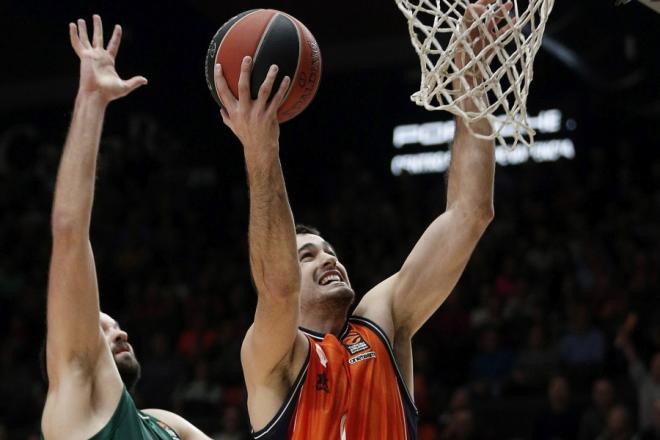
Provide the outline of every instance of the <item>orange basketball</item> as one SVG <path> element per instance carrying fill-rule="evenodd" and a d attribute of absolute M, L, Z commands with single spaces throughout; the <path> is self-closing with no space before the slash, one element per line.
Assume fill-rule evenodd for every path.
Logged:
<path fill-rule="evenodd" d="M 212 39 L 206 58 L 206 76 L 207 84 L 213 98 L 221 105 L 213 79 L 214 63 L 220 63 L 227 83 L 234 96 L 238 96 L 238 81 L 242 59 L 246 56 L 251 56 L 253 60 L 250 87 L 252 98 L 256 99 L 260 87 L 271 65 L 276 64 L 279 68 L 271 96 L 275 93 L 285 75 L 292 79 L 283 102 L 278 111 L 278 121 L 283 122 L 289 120 L 301 113 L 309 104 L 317 92 L 321 75 L 321 54 L 316 40 L 307 28 L 299 21 L 293 17 L 280 11 L 269 9 L 256 9 L 241 13 L 223 24 Z"/>

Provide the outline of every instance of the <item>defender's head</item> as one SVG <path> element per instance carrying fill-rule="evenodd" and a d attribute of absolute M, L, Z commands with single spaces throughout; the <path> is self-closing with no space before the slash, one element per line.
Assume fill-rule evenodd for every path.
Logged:
<path fill-rule="evenodd" d="M 136 357 L 132 347 L 128 342 L 128 336 L 126 332 L 122 330 L 114 319 L 101 311 L 100 316 L 100 326 L 102 333 L 116 365 L 122 381 L 129 391 L 135 386 L 141 375 L 141 367 Z M 45 339 L 41 349 L 40 357 L 42 378 L 48 386 L 48 373 L 46 356 L 47 348 L 46 340 Z"/>
<path fill-rule="evenodd" d="M 122 330 L 116 320 L 101 311 L 100 316 L 100 323 L 103 334 L 116 364 L 120 375 L 127 389 L 132 389 L 136 384 L 140 377 L 141 371 L 141 367 L 136 357 L 132 346 L 128 341 L 128 334 Z"/>
<path fill-rule="evenodd" d="M 312 227 L 297 224 L 296 229 L 297 247 L 301 273 L 301 308 L 304 314 L 311 310 L 332 310 L 343 309 L 347 311 L 354 299 L 355 295 L 350 283 L 346 269 L 340 262 L 334 249 L 329 243 L 322 238 L 319 231 Z"/>

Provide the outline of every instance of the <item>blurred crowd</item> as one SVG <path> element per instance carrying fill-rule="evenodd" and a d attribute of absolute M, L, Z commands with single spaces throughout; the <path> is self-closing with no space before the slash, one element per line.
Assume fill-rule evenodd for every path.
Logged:
<path fill-rule="evenodd" d="M 660 169 L 660 164 L 624 141 L 614 139 L 608 148 L 579 147 L 576 160 L 498 168 L 494 222 L 484 236 L 454 293 L 414 339 L 415 399 L 420 412 L 419 439 L 660 439 Z M 179 412 L 217 440 L 249 439 L 239 352 L 243 334 L 251 323 L 255 300 L 248 269 L 246 230 L 248 206 L 240 152 L 225 153 L 225 162 L 200 160 L 188 152 L 195 139 L 180 140 L 146 115 L 129 116 L 120 129 L 110 126 L 103 141 L 91 234 L 98 268 L 102 307 L 126 329 L 144 370 L 134 395 L 139 407 L 158 407 Z M 40 374 L 39 353 L 45 330 L 45 295 L 50 246 L 49 210 L 62 137 L 27 126 L 16 126 L 0 168 L 0 439 L 36 439 L 45 390 Z M 444 209 L 444 184 L 441 175 L 387 178 L 374 171 L 362 156 L 346 150 L 332 160 L 334 172 L 311 182 L 297 177 L 297 158 L 283 157 L 296 221 L 317 226 L 336 248 L 359 295 L 396 270 L 426 226 Z"/>

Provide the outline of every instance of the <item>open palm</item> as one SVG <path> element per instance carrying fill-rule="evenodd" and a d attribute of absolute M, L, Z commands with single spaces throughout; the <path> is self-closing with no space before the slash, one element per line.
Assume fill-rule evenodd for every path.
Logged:
<path fill-rule="evenodd" d="M 85 21 L 81 19 L 77 20 L 77 24 L 69 23 L 69 28 L 72 47 L 81 60 L 80 75 L 80 92 L 97 94 L 108 102 L 121 97 L 125 96 L 137 88 L 147 83 L 146 77 L 138 76 L 125 80 L 121 79 L 115 69 L 115 61 L 121 40 L 122 31 L 120 26 L 116 25 L 106 49 L 104 47 L 102 22 L 100 16 L 94 14 L 93 19 L 94 28 L 92 41 L 90 42 Z"/>

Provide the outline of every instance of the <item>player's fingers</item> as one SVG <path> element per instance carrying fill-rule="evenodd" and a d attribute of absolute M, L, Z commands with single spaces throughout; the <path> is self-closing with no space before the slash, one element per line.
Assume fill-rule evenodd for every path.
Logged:
<path fill-rule="evenodd" d="M 491 23 L 489 23 L 488 29 L 491 34 L 496 38 L 510 30 L 514 26 L 516 22 L 516 17 L 509 16 L 512 5 L 511 3 L 504 11 L 501 11 L 505 14 L 502 18 L 498 17 Z"/>
<path fill-rule="evenodd" d="M 494 21 L 496 25 L 497 25 L 508 16 L 514 4 L 510 1 L 508 1 L 502 5 L 497 11 L 494 16 Z"/>
<path fill-rule="evenodd" d="M 220 111 L 221 116 L 223 123 L 227 126 L 231 128 L 231 120 L 225 108 L 221 108 Z"/>
<path fill-rule="evenodd" d="M 477 2 L 471 5 L 474 10 L 478 13 L 475 19 L 484 14 L 492 4 L 496 3 L 499 0 L 478 0 Z"/>
<path fill-rule="evenodd" d="M 83 48 L 90 48 L 91 46 L 88 35 L 85 20 L 81 19 L 78 19 L 77 23 L 79 39 Z"/>
<path fill-rule="evenodd" d="M 276 93 L 273 97 L 269 105 L 268 112 L 271 113 L 277 113 L 278 110 L 285 98 L 290 84 L 290 76 L 285 76 L 282 80 L 278 89 Z"/>
<path fill-rule="evenodd" d="M 486 29 L 488 32 L 488 36 L 493 36 L 497 31 L 497 22 L 495 18 L 488 20 L 488 21 L 486 25 Z"/>
<path fill-rule="evenodd" d="M 507 32 L 512 29 L 516 22 L 514 18 L 513 20 L 505 26 L 502 27 L 495 32 L 495 37 L 496 39 Z"/>
<path fill-rule="evenodd" d="M 468 26 L 475 22 L 479 20 L 482 15 L 486 12 L 486 7 L 478 4 L 474 4 L 469 7 L 466 11 L 464 18 L 465 21 Z"/>
<path fill-rule="evenodd" d="M 270 96 L 277 73 L 279 69 L 277 65 L 272 65 L 269 70 L 263 82 L 260 87 L 258 94 L 258 100 L 260 104 L 265 106 L 267 101 Z"/>
<path fill-rule="evenodd" d="M 103 30 L 102 21 L 99 15 L 95 14 L 93 16 L 93 46 L 96 48 L 104 48 L 103 41 Z"/>
<path fill-rule="evenodd" d="M 240 70 L 240 74 L 238 84 L 238 96 L 239 104 L 242 102 L 246 104 L 250 102 L 251 100 L 249 81 L 252 65 L 252 57 L 247 56 L 243 58 Z"/>
<path fill-rule="evenodd" d="M 76 24 L 72 23 L 69 23 L 69 33 L 72 47 L 76 53 L 78 56 L 81 49 L 81 43 L 78 34 L 78 30 Z"/>
<path fill-rule="evenodd" d="M 214 81 L 216 89 L 217 94 L 224 107 L 230 110 L 233 109 L 236 104 L 236 99 L 230 90 L 222 71 L 222 66 L 219 64 L 215 64 L 214 71 Z"/>
<path fill-rule="evenodd" d="M 475 4 L 475 5 L 484 6 L 486 7 L 496 2 L 498 0 L 478 0 Z"/>
<path fill-rule="evenodd" d="M 146 78 L 142 76 L 135 76 L 124 82 L 125 86 L 127 90 L 126 94 L 128 94 L 140 87 L 147 84 L 148 82 Z"/>
<path fill-rule="evenodd" d="M 121 41 L 122 35 L 122 30 L 121 26 L 117 24 L 114 28 L 113 33 L 107 47 L 107 50 L 111 55 L 114 59 L 116 57 L 118 52 Z"/>

